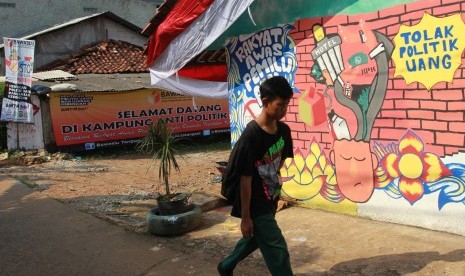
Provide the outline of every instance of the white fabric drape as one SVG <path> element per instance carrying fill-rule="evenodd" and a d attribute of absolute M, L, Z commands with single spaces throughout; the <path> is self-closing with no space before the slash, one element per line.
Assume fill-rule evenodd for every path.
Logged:
<path fill-rule="evenodd" d="M 208 9 L 193 22 L 186 30 L 174 39 L 171 43 L 150 67 L 151 84 L 156 87 L 161 87 L 157 83 L 168 78 L 180 69 L 186 65 L 189 61 L 200 53 L 219 37 L 249 6 L 254 0 L 230 0 L 226 1 L 220 0 L 215 0 Z M 199 81 L 198 85 L 199 89 L 190 93 L 191 87 L 183 87 L 183 94 L 195 95 L 193 93 L 199 93 L 195 96 L 210 97 L 227 97 L 227 84 L 212 82 Z M 176 86 L 171 79 L 166 81 L 166 85 L 172 86 Z M 206 88 L 211 87 L 215 89 L 224 89 L 224 91 L 212 90 Z M 205 83 L 206 87 L 199 87 L 200 83 Z"/>
<path fill-rule="evenodd" d="M 176 77 L 176 74 L 151 85 L 154 87 L 163 89 L 181 94 L 194 96 L 195 97 L 200 97 L 217 98 L 219 99 L 228 97 L 228 82 L 217 82 L 200 80 L 182 77 L 183 76 Z M 151 74 L 152 77 L 152 71 Z"/>

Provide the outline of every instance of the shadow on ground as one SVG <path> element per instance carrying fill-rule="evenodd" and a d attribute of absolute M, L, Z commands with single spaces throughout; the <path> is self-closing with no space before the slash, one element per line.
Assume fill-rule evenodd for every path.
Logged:
<path fill-rule="evenodd" d="M 413 252 L 402 254 L 396 254 L 384 255 L 367 258 L 356 259 L 339 263 L 331 267 L 327 275 L 373 275 L 386 276 L 405 275 L 411 273 L 418 272 L 425 268 L 430 263 L 438 261 L 453 262 L 460 262 L 465 261 L 465 249 L 460 249 L 444 254 L 432 251 L 424 252 Z"/>

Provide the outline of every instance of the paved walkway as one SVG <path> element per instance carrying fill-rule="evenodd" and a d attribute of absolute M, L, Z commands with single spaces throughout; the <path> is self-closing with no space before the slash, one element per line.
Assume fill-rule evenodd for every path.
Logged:
<path fill-rule="evenodd" d="M 5 176 L 0 176 L 0 275 L 13 275 L 17 276 L 36 275 L 185 275 L 216 275 L 216 262 L 207 256 L 199 255 L 192 252 L 170 248 L 169 239 L 129 232 L 120 227 L 86 214 L 77 211 L 57 201 L 43 196 L 39 192 L 35 192 L 25 185 Z M 243 273 L 249 273 L 244 269 Z"/>
<path fill-rule="evenodd" d="M 216 275 L 216 263 L 231 250 L 239 236 L 239 220 L 228 216 L 229 208 L 225 207 L 203 214 L 204 222 L 200 228 L 183 236 L 167 238 L 129 232 L 121 227 L 74 210 L 63 204 L 32 190 L 23 184 L 4 176 L 0 176 L 0 275 Z M 379 222 L 320 211 L 292 207 L 279 212 L 277 218 L 288 243 L 294 272 L 300 275 L 465 275 L 465 237 L 406 226 Z M 258 251 L 239 265 L 236 275 L 269 275 Z"/>

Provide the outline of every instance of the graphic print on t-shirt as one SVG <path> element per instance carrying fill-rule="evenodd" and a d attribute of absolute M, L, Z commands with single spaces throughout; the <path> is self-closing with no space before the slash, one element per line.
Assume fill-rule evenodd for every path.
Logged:
<path fill-rule="evenodd" d="M 282 151 L 283 151 L 285 143 L 282 135 L 279 140 L 267 150 L 265 154 L 262 159 L 257 161 L 256 164 L 257 169 L 262 179 L 262 183 L 264 190 L 266 196 L 268 200 L 273 200 L 280 195 L 281 188 L 281 184 L 280 186 L 278 171 L 280 167 Z"/>

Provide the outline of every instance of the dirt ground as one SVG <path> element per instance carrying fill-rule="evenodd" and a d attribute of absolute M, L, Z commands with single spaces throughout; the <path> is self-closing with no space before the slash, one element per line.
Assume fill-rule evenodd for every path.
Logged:
<path fill-rule="evenodd" d="M 406 226 L 373 221 L 361 218 L 315 210 L 310 212 L 301 208 L 290 208 L 277 216 L 289 246 L 295 271 L 301 275 L 463 275 L 465 258 L 463 237 Z M 16 178 L 37 190 L 74 208 L 117 223 L 129 230 L 137 232 L 146 232 L 144 221 L 149 206 L 153 203 L 160 184 L 155 169 L 146 171 L 151 158 L 132 149 L 118 149 L 70 156 L 60 153 L 49 155 L 43 152 L 22 154 L 3 160 L 0 153 L 0 174 L 6 174 Z M 240 236 L 239 219 L 228 216 L 230 206 L 216 209 L 208 213 L 199 229 L 188 234 L 169 238 L 152 236 L 152 242 L 157 244 L 153 250 L 160 250 L 165 247 L 188 254 L 195 254 L 217 262 L 229 253 Z M 181 161 L 181 172 L 171 175 L 172 192 L 183 191 L 217 193 L 220 187 L 219 183 L 214 181 L 219 172 L 215 167 L 217 161 L 226 161 L 230 152 L 228 139 L 216 140 L 199 140 L 193 145 L 185 146 L 182 152 L 186 162 Z M 259 250 L 241 263 L 239 275 L 267 275 L 267 269 Z M 168 272 L 173 262 L 161 263 Z"/>
<path fill-rule="evenodd" d="M 138 152 L 133 148 L 127 148 L 85 153 L 66 154 L 60 153 L 49 154 L 45 152 L 20 153 L 15 157 L 11 157 L 0 161 L 0 174 L 6 174 L 17 179 L 52 198 L 56 199 L 81 211 L 98 215 L 118 215 L 123 216 L 131 211 L 129 202 L 133 203 L 148 204 L 152 203 L 158 192 L 164 192 L 158 177 L 158 167 L 148 155 Z M 227 161 L 230 151 L 230 143 L 228 137 L 199 139 L 182 146 L 180 151 L 183 157 L 179 161 L 181 172 L 173 172 L 170 177 L 171 192 L 204 192 L 219 191 L 220 185 L 218 177 L 220 173 L 216 166 L 218 161 Z"/>
<path fill-rule="evenodd" d="M 121 226 L 127 230 L 140 233 L 146 233 L 146 217 L 148 208 L 152 208 L 156 203 L 155 199 L 159 192 L 164 192 L 160 184 L 156 162 L 154 168 L 150 157 L 131 148 L 78 154 L 73 154 L 37 152 L 15 153 L 16 156 L 2 160 L 0 153 L 0 174 L 6 174 L 26 184 L 30 187 L 77 210 L 88 213 Z M 219 181 L 220 172 L 216 167 L 218 162 L 227 161 L 231 150 L 229 136 L 210 139 L 199 139 L 183 147 L 180 151 L 183 157 L 179 162 L 181 167 L 180 172 L 173 172 L 170 178 L 172 192 L 189 192 L 199 194 L 219 195 L 221 185 Z M 212 238 L 207 238 L 202 236 L 194 237 L 183 235 L 168 240 L 160 239 L 160 246 L 170 246 L 177 249 L 190 250 L 194 248 L 201 248 L 202 253 L 208 252 L 215 255 L 225 256 L 233 246 L 239 232 L 238 226 L 230 221 L 224 222 L 224 212 L 221 208 L 205 219 L 202 229 L 217 225 L 216 227 L 225 227 L 237 235 L 231 237 L 227 244 L 223 235 L 216 235 Z M 267 271 L 258 252 L 244 262 L 248 266 Z"/>

